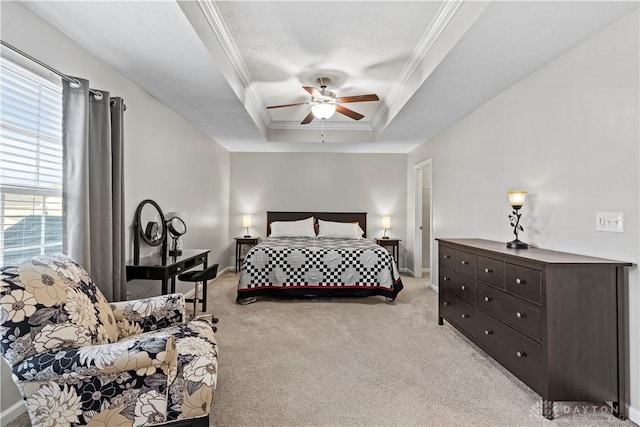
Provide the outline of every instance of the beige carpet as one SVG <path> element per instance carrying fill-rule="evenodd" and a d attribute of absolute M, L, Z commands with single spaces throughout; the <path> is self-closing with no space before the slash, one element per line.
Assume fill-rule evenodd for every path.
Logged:
<path fill-rule="evenodd" d="M 296 300 L 260 299 L 252 305 L 241 306 L 234 303 L 238 275 L 228 274 L 211 285 L 212 310 L 219 318 L 220 367 L 218 389 L 211 418 L 213 426 L 406 426 L 429 425 L 634 425 L 621 422 L 608 413 L 608 407 L 585 404 L 557 405 L 557 420 L 552 423 L 540 418 L 540 398 L 533 392 L 448 325 L 437 326 L 437 294 L 427 287 L 427 281 L 403 277 L 405 289 L 393 304 L 386 304 L 384 298 Z"/>
<path fill-rule="evenodd" d="M 209 308 L 220 320 L 217 334 L 220 350 L 219 381 L 211 417 L 211 426 L 412 426 L 487 425 L 520 426 L 635 425 L 629 421 L 621 422 L 608 413 L 608 407 L 588 403 L 557 405 L 557 420 L 550 422 L 540 418 L 540 398 L 448 325 L 437 327 L 437 294 L 427 287 L 427 281 L 403 277 L 405 289 L 393 304 L 386 304 L 384 298 L 296 300 L 260 299 L 254 304 L 242 307 L 234 302 L 238 275 L 227 274 L 209 285 Z"/>

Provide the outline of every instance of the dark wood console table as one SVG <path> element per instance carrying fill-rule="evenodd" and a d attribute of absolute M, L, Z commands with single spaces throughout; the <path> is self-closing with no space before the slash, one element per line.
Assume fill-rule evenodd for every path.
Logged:
<path fill-rule="evenodd" d="M 198 265 L 203 264 L 203 268 L 207 269 L 207 255 L 211 250 L 195 249 L 188 249 L 183 251 L 181 256 L 164 256 L 157 254 L 141 257 L 137 265 L 126 265 L 126 280 L 160 280 L 162 283 L 162 295 L 167 294 L 169 280 L 171 280 L 171 293 L 175 292 L 175 279 L 177 275 L 189 269 Z"/>

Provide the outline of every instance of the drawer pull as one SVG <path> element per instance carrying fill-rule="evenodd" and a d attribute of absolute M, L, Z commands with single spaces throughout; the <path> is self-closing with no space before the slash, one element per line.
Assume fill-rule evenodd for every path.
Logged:
<path fill-rule="evenodd" d="M 488 268 L 485 268 L 484 271 L 486 273 L 491 273 L 494 271 Z"/>
<path fill-rule="evenodd" d="M 463 265 L 468 265 L 469 263 L 468 261 L 462 260 L 461 263 Z"/>
<path fill-rule="evenodd" d="M 443 304 L 443 306 L 447 306 L 450 304 L 446 301 L 444 301 Z"/>
<path fill-rule="evenodd" d="M 443 257 L 445 259 L 450 259 L 451 257 L 450 255 L 444 254 Z"/>
<path fill-rule="evenodd" d="M 517 312 L 516 315 L 517 318 L 524 318 L 525 316 L 525 314 L 520 312 Z"/>
<path fill-rule="evenodd" d="M 463 291 L 468 289 L 469 288 L 465 285 L 461 285 L 461 290 L 463 290 Z"/>
<path fill-rule="evenodd" d="M 526 357 L 526 353 L 524 352 L 517 351 L 516 354 L 517 357 L 520 358 Z"/>
<path fill-rule="evenodd" d="M 443 278 L 444 281 L 448 281 L 451 279 L 449 277 L 445 276 Z"/>
<path fill-rule="evenodd" d="M 490 330 L 484 330 L 484 334 L 487 335 L 491 335 L 494 333 Z"/>
<path fill-rule="evenodd" d="M 525 284 L 525 280 L 519 279 L 521 278 L 516 278 L 515 280 L 516 284 Z"/>
<path fill-rule="evenodd" d="M 490 302 L 491 300 L 491 298 L 487 296 L 485 296 L 484 299 L 485 302 Z"/>
<path fill-rule="evenodd" d="M 181 271 L 181 269 L 182 268 L 178 267 L 177 266 L 176 271 L 180 272 L 178 271 Z"/>
<path fill-rule="evenodd" d="M 464 314 L 464 312 L 461 316 L 463 319 L 468 318 L 469 318 L 469 315 L 468 314 Z"/>

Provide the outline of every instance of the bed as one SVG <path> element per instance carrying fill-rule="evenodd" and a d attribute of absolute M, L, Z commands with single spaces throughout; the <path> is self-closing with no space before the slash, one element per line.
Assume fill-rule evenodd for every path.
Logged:
<path fill-rule="evenodd" d="M 249 250 L 242 265 L 237 293 L 237 302 L 246 303 L 255 301 L 255 297 L 267 295 L 283 297 L 361 297 L 379 295 L 393 301 L 403 287 L 396 263 L 389 252 L 366 237 L 366 213 L 324 212 L 279 212 L 269 211 L 267 215 L 267 238 Z M 293 222 L 304 223 L 306 235 L 284 236 L 273 231 L 278 226 L 293 224 Z M 343 234 L 333 234 L 326 231 L 335 228 L 350 228 L 357 224 L 361 229 L 362 237 L 343 238 Z M 312 216 L 314 231 L 308 231 L 308 220 Z"/>

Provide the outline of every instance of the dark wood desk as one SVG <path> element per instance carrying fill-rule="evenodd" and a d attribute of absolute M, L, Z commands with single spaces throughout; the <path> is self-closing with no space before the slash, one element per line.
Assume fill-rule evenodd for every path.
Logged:
<path fill-rule="evenodd" d="M 171 293 L 175 292 L 175 279 L 177 275 L 195 266 L 202 264 L 204 269 L 207 269 L 207 255 L 211 250 L 195 249 L 188 249 L 183 251 L 182 255 L 177 257 L 170 256 L 162 257 L 159 253 L 139 258 L 141 259 L 138 265 L 126 265 L 126 280 L 160 280 L 162 283 L 162 295 L 168 294 L 168 281 L 171 280 Z"/>

